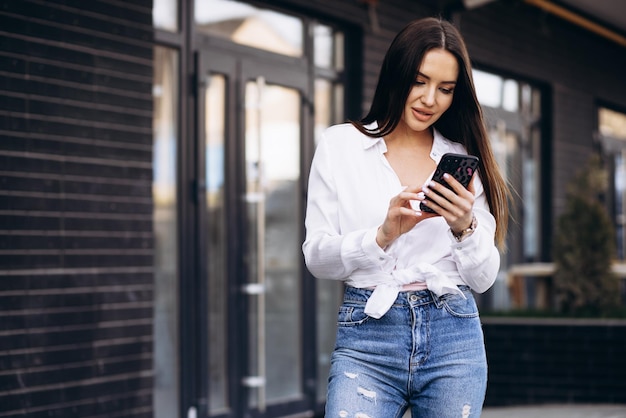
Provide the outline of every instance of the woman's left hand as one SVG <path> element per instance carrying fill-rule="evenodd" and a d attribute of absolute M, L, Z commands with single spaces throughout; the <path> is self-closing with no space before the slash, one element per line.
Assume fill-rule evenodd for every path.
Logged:
<path fill-rule="evenodd" d="M 427 198 L 424 203 L 444 218 L 454 233 L 459 233 L 470 226 L 472 222 L 473 211 L 473 207 L 475 199 L 473 181 L 470 181 L 468 190 L 450 175 L 446 173 L 443 179 L 451 186 L 453 190 L 449 189 L 443 185 L 433 181 L 431 181 L 424 185 L 422 190 Z"/>

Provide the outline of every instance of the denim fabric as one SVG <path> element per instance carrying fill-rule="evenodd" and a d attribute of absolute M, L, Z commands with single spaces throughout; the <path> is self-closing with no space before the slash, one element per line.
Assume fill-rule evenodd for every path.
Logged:
<path fill-rule="evenodd" d="M 364 315 L 364 307 L 372 290 L 347 287 L 338 315 L 338 326 L 336 346 L 332 356 L 325 418 L 388 418 L 401 417 L 409 407 L 413 418 L 472 418 L 480 416 L 486 390 L 487 367 L 482 330 L 476 304 L 471 292 L 467 286 L 459 286 L 467 298 L 449 294 L 437 298 L 428 290 L 400 292 L 390 310 L 380 320 Z"/>

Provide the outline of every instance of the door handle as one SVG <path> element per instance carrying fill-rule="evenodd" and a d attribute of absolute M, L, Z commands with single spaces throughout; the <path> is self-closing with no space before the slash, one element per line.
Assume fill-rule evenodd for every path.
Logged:
<path fill-rule="evenodd" d="M 265 190 L 266 182 L 265 178 L 262 137 L 262 126 L 263 92 L 265 84 L 265 78 L 261 76 L 256 81 L 258 94 L 255 106 L 257 113 L 256 137 L 257 141 L 257 159 L 255 181 L 255 191 L 246 193 L 246 201 L 256 204 L 256 223 L 257 227 L 256 236 L 256 257 L 257 263 L 255 280 L 244 285 L 242 290 L 245 294 L 257 297 L 257 372 L 255 376 L 247 376 L 243 378 L 242 384 L 247 387 L 256 389 L 258 408 L 260 412 L 265 412 L 266 408 L 266 338 L 265 295 L 266 286 L 265 281 L 265 219 L 266 215 L 265 200 Z"/>

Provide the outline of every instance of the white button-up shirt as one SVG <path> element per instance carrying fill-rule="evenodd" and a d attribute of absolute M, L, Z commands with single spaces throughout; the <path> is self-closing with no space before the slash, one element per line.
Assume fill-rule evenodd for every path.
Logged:
<path fill-rule="evenodd" d="M 361 288 L 374 288 L 366 307 L 368 315 L 379 318 L 387 311 L 402 289 L 427 288 L 439 296 L 448 293 L 461 293 L 456 286 L 465 284 L 479 293 L 486 291 L 495 282 L 501 258 L 494 242 L 495 221 L 489 210 L 480 177 L 474 176 L 475 197 L 474 210 L 478 225 L 476 231 L 460 243 L 455 240 L 448 225 L 442 217 L 429 218 L 422 221 L 383 250 L 376 243 L 377 228 L 384 222 L 391 199 L 407 186 L 402 184 L 384 155 L 387 149 L 384 139 L 367 137 L 350 124 L 341 124 L 327 128 L 317 147 L 310 172 L 306 216 L 306 237 L 302 247 L 307 267 L 314 276 L 321 279 L 345 280 L 348 285 Z M 468 154 L 463 146 L 446 139 L 436 130 L 430 156 L 437 163 L 446 152 Z"/>

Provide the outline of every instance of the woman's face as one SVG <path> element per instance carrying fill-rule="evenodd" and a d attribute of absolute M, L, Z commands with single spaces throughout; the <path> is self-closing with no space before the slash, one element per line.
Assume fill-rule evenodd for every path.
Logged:
<path fill-rule="evenodd" d="M 452 104 L 454 89 L 458 78 L 459 68 L 456 58 L 449 52 L 443 49 L 432 49 L 426 53 L 416 74 L 415 81 L 409 93 L 404 109 L 401 120 L 409 129 L 418 132 L 425 131 L 433 125 Z"/>

